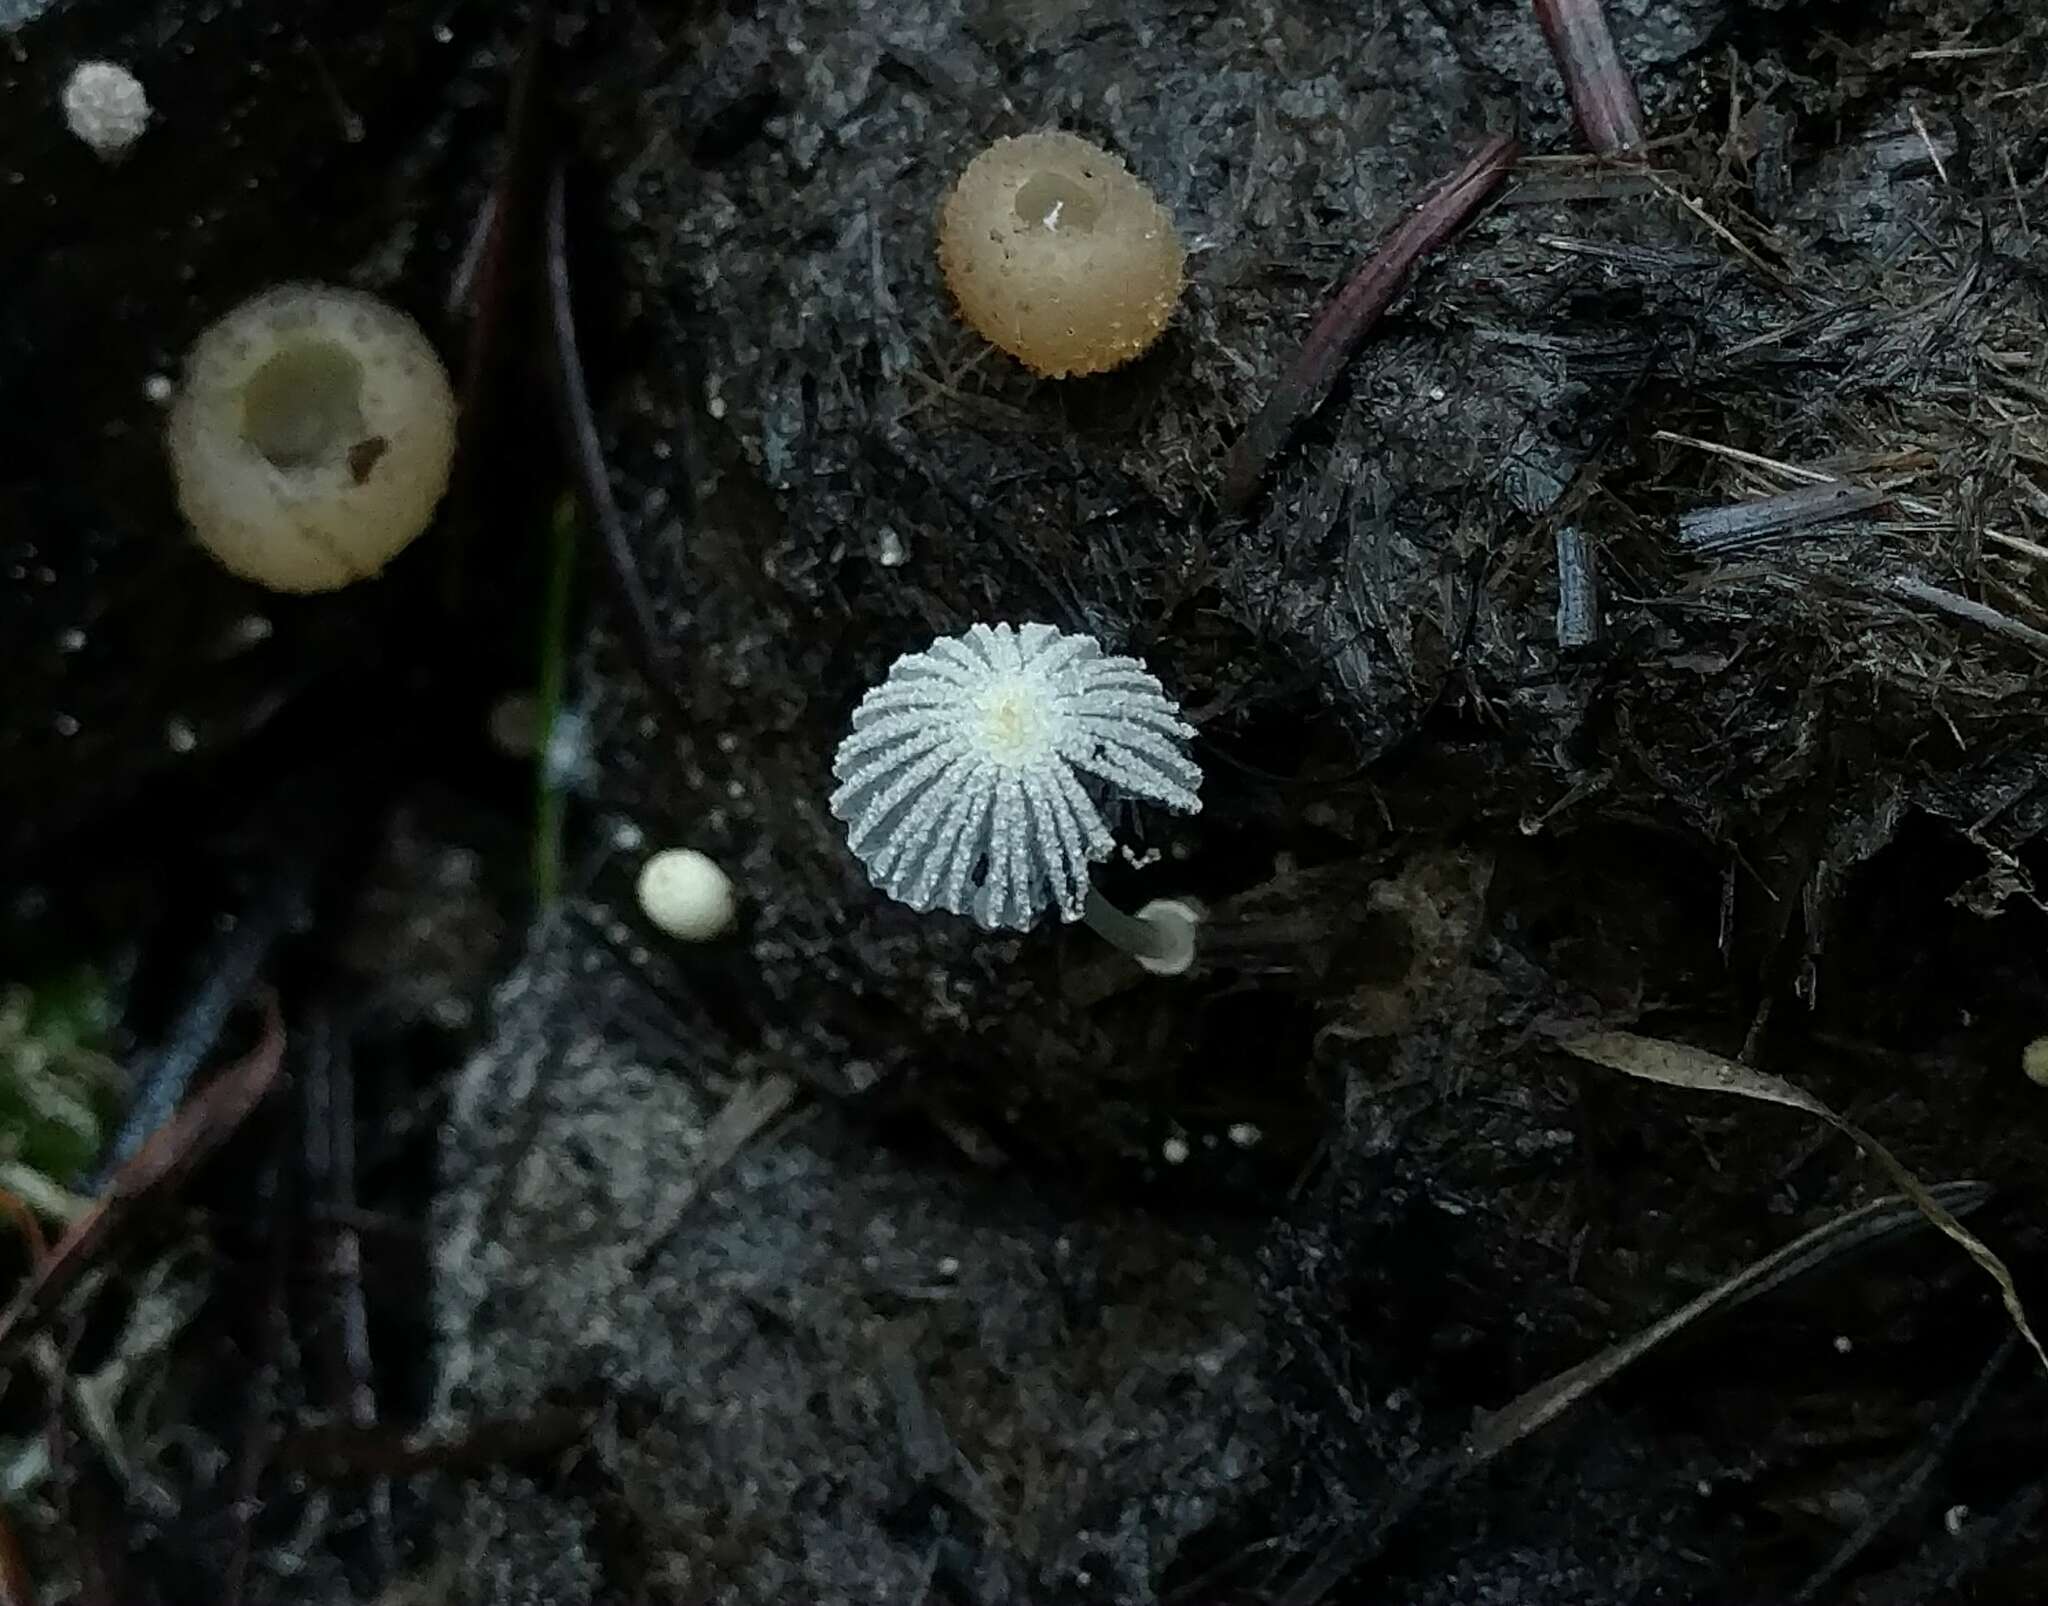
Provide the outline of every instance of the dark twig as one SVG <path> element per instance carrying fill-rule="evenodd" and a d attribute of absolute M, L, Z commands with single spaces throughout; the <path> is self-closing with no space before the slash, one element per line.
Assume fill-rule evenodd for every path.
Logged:
<path fill-rule="evenodd" d="M 1555 534 L 1555 544 L 1558 592 L 1555 629 L 1557 647 L 1564 652 L 1589 648 L 1598 638 L 1600 625 L 1597 570 L 1594 549 L 1581 530 L 1571 525 L 1560 525 Z"/>
<path fill-rule="evenodd" d="M 552 1457 L 584 1440 L 593 1424 L 591 1412 L 564 1406 L 541 1406 L 525 1417 L 488 1419 L 449 1429 L 424 1429 L 408 1432 L 388 1425 L 369 1428 L 329 1426 L 301 1431 L 288 1438 L 280 1451 L 280 1464 L 329 1482 L 361 1478 L 406 1478 L 429 1472 L 473 1473 L 543 1457 Z"/>
<path fill-rule="evenodd" d="M 2048 656 L 2048 632 L 2014 619 L 1985 604 L 1902 574 L 1881 582 L 1881 589 L 1895 597 L 1931 608 L 1995 634 L 2044 656 Z"/>
<path fill-rule="evenodd" d="M 1316 1606 L 1343 1580 L 1379 1552 L 1390 1537 L 1431 1496 L 1458 1483 L 1570 1411 L 1674 1335 L 1709 1318 L 1724 1318 L 1734 1309 L 1854 1253 L 1860 1253 L 1922 1223 L 1918 1205 L 1887 1197 L 1845 1213 L 1757 1260 L 1648 1327 L 1527 1390 L 1498 1411 L 1482 1417 L 1457 1445 L 1436 1452 L 1372 1506 L 1370 1516 L 1333 1537 L 1279 1600 L 1281 1606 Z M 1975 1208 L 1989 1196 L 1984 1184 L 1965 1181 L 1940 1184 L 1930 1190 L 1944 1207 L 1960 1213 Z"/>
<path fill-rule="evenodd" d="M 120 1167 L 136 1155 L 153 1133 L 164 1127 L 182 1100 L 195 1072 L 213 1052 L 232 1012 L 247 996 L 272 949 L 302 912 L 307 894 L 307 874 L 293 866 L 276 874 L 261 900 L 241 916 L 211 954 L 204 977 L 163 1044 L 138 1073 L 136 1093 L 99 1171 L 87 1181 L 86 1192 L 102 1191 Z"/>
<path fill-rule="evenodd" d="M 12 1528 L 6 1521 L 4 1511 L 0 1511 L 0 1606 L 36 1606 L 39 1597 L 26 1561 Z"/>
<path fill-rule="evenodd" d="M 1948 1545 L 1928 1549 L 1897 1564 L 1881 1579 L 1874 1579 L 1859 1598 L 1870 1606 L 1924 1606 L 1928 1601 L 1957 1599 L 1954 1592 L 2006 1550 L 2033 1542 L 2027 1553 L 2038 1556 L 2038 1521 L 2044 1504 L 2048 1504 L 2048 1481 L 2035 1480 L 1995 1508 L 1974 1517 Z"/>
<path fill-rule="evenodd" d="M 1593 153 L 1612 157 L 1643 148 L 1646 138 L 1640 103 L 1630 75 L 1617 50 L 1600 0 L 1534 0 L 1535 13 L 1566 85 L 1582 136 Z"/>
<path fill-rule="evenodd" d="M 533 203 L 540 190 L 548 154 L 546 73 L 552 5 L 534 4 L 508 100 L 503 166 L 481 210 L 449 291 L 450 312 L 469 312 L 471 319 L 461 390 L 465 440 L 476 441 L 493 397 L 492 379 L 502 365 L 510 334 L 511 310 L 531 252 Z"/>
<path fill-rule="evenodd" d="M 1352 277 L 1313 326 L 1298 357 L 1230 452 L 1221 498 L 1227 510 L 1243 510 L 1257 493 L 1276 454 L 1297 427 L 1320 408 L 1346 363 L 1404 285 L 1419 262 L 1467 222 L 1504 180 L 1520 149 L 1513 137 L 1504 135 L 1492 137 L 1468 162 L 1435 187 Z"/>
<path fill-rule="evenodd" d="M 309 1191 L 341 1223 L 356 1206 L 353 1064 L 348 1042 L 324 1008 L 309 1023 L 303 1131 Z M 326 1286 L 332 1309 L 332 1326 L 320 1350 L 327 1367 L 329 1395 L 343 1399 L 345 1419 L 357 1428 L 373 1428 L 378 1420 L 359 1234 L 345 1223 L 324 1227 Z M 387 1578 L 396 1570 L 391 1487 L 387 1479 L 376 1479 L 369 1490 L 369 1511 L 376 1557 Z"/>
<path fill-rule="evenodd" d="M 1929 1444 L 1912 1472 L 1895 1483 L 1889 1498 L 1882 1502 L 1824 1565 L 1793 1595 L 1793 1606 L 1801 1606 L 1820 1597 L 1925 1489 L 1928 1482 L 1988 1393 L 1991 1385 L 2019 1347 L 2018 1333 L 2007 1332 L 1953 1414 Z"/>
<path fill-rule="evenodd" d="M 631 1275 L 640 1276 L 676 1230 L 701 1192 L 731 1163 L 747 1145 L 782 1114 L 797 1092 L 797 1082 L 780 1072 L 772 1072 L 735 1092 L 711 1123 L 654 1226 L 642 1233 L 634 1250 L 623 1260 Z"/>
<path fill-rule="evenodd" d="M 673 693 L 661 628 L 614 497 L 578 345 L 567 259 L 565 171 L 558 163 L 550 175 L 546 201 L 545 234 L 546 276 L 553 374 L 565 448 L 575 471 L 585 515 L 600 533 L 612 575 L 629 613 L 643 673 L 654 688 Z"/>
<path fill-rule="evenodd" d="M 269 1151 L 254 1180 L 253 1201 L 263 1231 L 266 1260 L 260 1305 L 252 1314 L 251 1346 L 257 1358 L 243 1404 L 242 1431 L 233 1477 L 234 1500 L 230 1510 L 232 1543 L 221 1586 L 223 1606 L 244 1606 L 255 1559 L 257 1519 L 262 1512 L 261 1489 L 275 1444 L 279 1382 L 292 1348 L 287 1302 L 295 1240 L 294 1225 L 282 1202 L 283 1180 L 291 1137 L 284 1123 L 274 1123 Z"/>
<path fill-rule="evenodd" d="M 1888 497 L 1878 489 L 1843 481 L 1830 481 L 1799 487 L 1766 497 L 1686 512 L 1678 519 L 1678 538 L 1685 546 L 1704 555 L 1731 551 L 1820 525 L 1854 517 L 1883 505 Z"/>
<path fill-rule="evenodd" d="M 79 1466 L 79 1435 L 64 1410 L 53 1413 L 49 1431 L 50 1453 L 64 1524 L 74 1536 L 73 1557 L 78 1577 L 76 1600 L 83 1606 L 133 1606 L 139 1597 L 134 1593 L 118 1499 L 91 1467 Z"/>
<path fill-rule="evenodd" d="M 20 1235 L 29 1252 L 31 1264 L 41 1262 L 49 1254 L 49 1245 L 40 1220 L 26 1202 L 10 1190 L 0 1187 L 0 1213 Z"/>

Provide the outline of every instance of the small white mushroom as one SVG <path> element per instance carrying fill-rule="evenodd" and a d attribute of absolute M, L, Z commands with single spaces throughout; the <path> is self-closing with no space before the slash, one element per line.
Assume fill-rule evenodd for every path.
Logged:
<path fill-rule="evenodd" d="M 715 938 L 731 927 L 736 914 L 736 901 L 731 880 L 711 858 L 698 851 L 686 849 L 668 849 L 650 856 L 641 869 L 637 889 L 641 908 L 651 923 L 666 934 L 685 941 L 700 942 Z"/>
<path fill-rule="evenodd" d="M 878 888 L 915 908 L 969 915 L 985 928 L 1030 929 L 1050 905 L 1068 922 L 1080 920 L 1160 974 L 1179 974 L 1193 961 L 1195 920 L 1187 905 L 1161 899 L 1133 918 L 1115 909 L 1090 884 L 1090 866 L 1110 855 L 1115 844 L 1098 808 L 1098 794 L 1122 792 L 1189 814 L 1199 810 L 1200 770 L 1184 750 L 1193 733 L 1154 676 L 1130 657 L 1105 656 L 1095 639 L 1043 624 L 977 626 L 896 661 L 883 683 L 866 693 L 835 759 L 831 812 L 849 825 L 849 844 Z"/>
<path fill-rule="evenodd" d="M 420 328 L 402 313 L 357 290 L 289 283 L 263 292 L 214 323 L 196 342 L 168 422 L 167 443 L 180 509 L 203 547 L 231 571 L 277 591 L 330 591 L 376 573 L 426 528 L 448 483 L 456 437 L 456 406 L 446 371 Z"/>
<path fill-rule="evenodd" d="M 60 97 L 69 131 L 104 160 L 114 160 L 125 154 L 146 129 L 152 113 L 144 88 L 134 74 L 118 64 L 101 60 L 80 63 L 67 78 Z"/>

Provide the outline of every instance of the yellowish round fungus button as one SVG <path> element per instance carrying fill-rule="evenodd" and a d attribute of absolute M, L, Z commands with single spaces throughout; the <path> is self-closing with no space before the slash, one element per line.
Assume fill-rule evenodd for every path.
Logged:
<path fill-rule="evenodd" d="M 179 508 L 202 545 L 231 572 L 277 591 L 301 593 L 331 590 L 374 575 L 427 526 L 448 484 L 456 437 L 456 406 L 446 371 L 422 331 L 406 315 L 359 291 L 314 284 L 287 284 L 260 293 L 210 326 L 194 345 L 169 420 L 167 441 Z"/>
<path fill-rule="evenodd" d="M 1113 368 L 1148 349 L 1166 327 L 1182 288 L 1184 252 L 1170 215 L 1116 155 L 1072 134 L 1049 131 L 999 140 L 971 162 L 943 203 L 939 229 L 939 264 L 964 317 L 981 335 L 1043 376 L 1086 375 Z"/>
<path fill-rule="evenodd" d="M 668 849 L 656 853 L 643 864 L 636 888 L 643 912 L 654 925 L 672 937 L 691 942 L 709 941 L 732 927 L 737 911 L 734 888 L 728 875 L 709 856 L 691 849 Z"/>

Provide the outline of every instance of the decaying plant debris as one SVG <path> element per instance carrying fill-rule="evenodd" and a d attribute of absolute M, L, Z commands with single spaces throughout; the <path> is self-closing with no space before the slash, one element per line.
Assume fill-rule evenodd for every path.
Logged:
<path fill-rule="evenodd" d="M 2048 20 L 1986 1 L 1615 0 L 1605 10 L 1648 137 L 1623 160 L 1589 154 L 1535 9 L 1516 0 L 1335 9 L 773 0 L 751 9 L 356 7 L 0 2 L 0 390 L 35 398 L 0 435 L 0 983 L 62 958 L 117 977 L 137 1094 L 204 1112 L 281 1041 L 285 1081 L 215 1163 L 11 1335 L 0 1568 L 50 1599 L 1153 1602 L 2042 1599 L 2044 1381 L 1980 1267 L 1885 1203 L 1891 1176 L 1797 1120 L 1589 1070 L 1559 1046 L 1593 1031 L 1667 1042 L 1799 1089 L 1884 1147 L 1991 1251 L 2039 1322 L 2048 1112 L 2019 1055 L 2048 1029 L 2048 647 Z M 1201 816 L 1123 821 L 1115 897 L 1194 896 L 1208 909 L 1198 972 L 1164 983 L 1062 929 L 1000 938 L 875 897 L 826 811 L 830 756 L 856 697 L 898 653 L 979 619 L 1037 618 L 1144 657 L 1200 726 Z M 375 587 L 289 607 L 253 597 L 180 543 L 162 473 L 153 382 L 221 306 L 284 276 L 352 280 L 410 308 L 471 368 L 464 482 L 442 527 Z M 932 209 L 965 158 L 993 137 L 1053 123 L 1103 141 L 1156 189 L 1190 242 L 1188 294 L 1162 345 L 1123 372 L 1037 382 L 954 320 L 932 261 Z M 1493 201 L 1430 254 L 1249 497 L 1223 498 L 1228 457 L 1351 271 L 1432 184 L 1499 135 L 1525 151 Z M 744 894 L 734 938 L 682 952 L 634 923 L 638 853 L 676 843 L 711 853 Z M 569 800 L 555 900 L 527 906 L 532 765 L 487 745 L 491 706 L 535 682 L 538 635 L 559 645 L 544 791 Z M 52 97 L 83 56 L 125 61 L 156 115 L 118 166 L 68 142 Z M 280 1033 L 249 1035 L 256 987 L 275 990 Z"/>

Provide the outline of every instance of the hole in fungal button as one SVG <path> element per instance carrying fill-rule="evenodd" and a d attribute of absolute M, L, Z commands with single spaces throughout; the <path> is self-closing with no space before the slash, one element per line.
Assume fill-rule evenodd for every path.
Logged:
<path fill-rule="evenodd" d="M 264 363 L 248 381 L 243 391 L 243 434 L 250 444 L 279 470 L 305 468 L 333 454 L 340 443 L 356 443 L 366 434 L 361 407 L 363 368 L 355 356 L 339 345 L 322 341 L 301 341 L 286 347 Z"/>
<path fill-rule="evenodd" d="M 1016 194 L 1015 209 L 1020 221 L 1054 232 L 1086 233 L 1092 230 L 1101 214 L 1101 199 L 1081 182 L 1066 174 L 1041 170 L 1025 181 Z"/>

